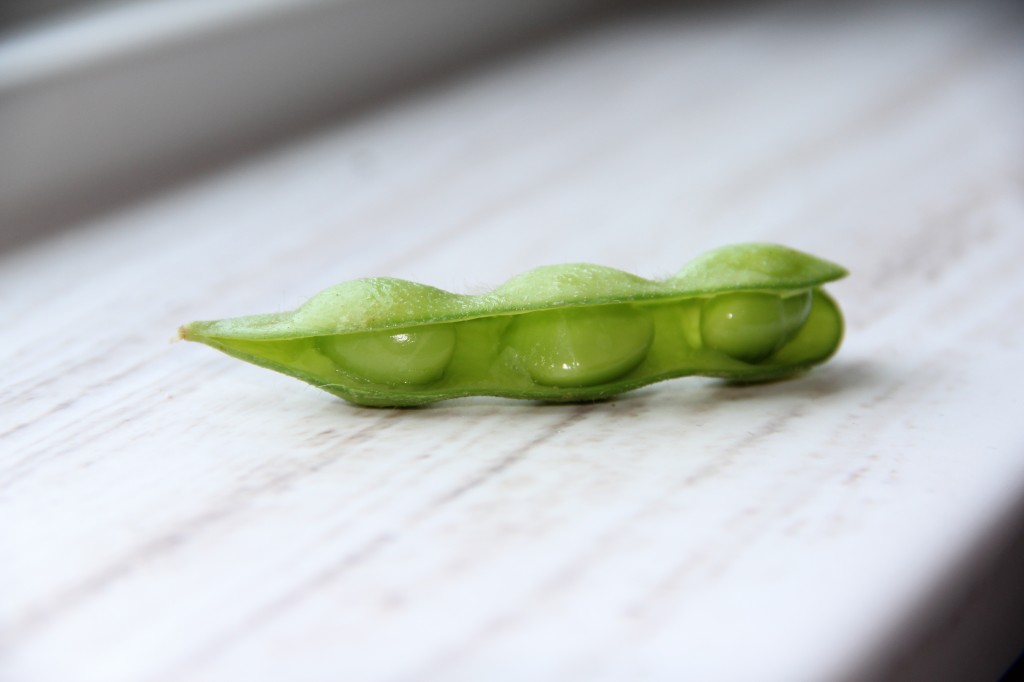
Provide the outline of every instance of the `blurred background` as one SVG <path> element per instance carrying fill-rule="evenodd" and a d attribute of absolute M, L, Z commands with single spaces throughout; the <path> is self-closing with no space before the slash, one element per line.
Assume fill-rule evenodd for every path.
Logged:
<path fill-rule="evenodd" d="M 623 111 L 630 110 L 628 97 L 644 98 L 643 81 L 664 78 L 663 100 L 682 103 L 676 134 L 688 129 L 695 143 L 710 135 L 718 136 L 715 158 L 738 152 L 744 134 L 756 129 L 761 141 L 781 147 L 792 141 L 788 127 L 874 114 L 855 109 L 890 79 L 912 85 L 903 93 L 892 93 L 894 107 L 945 77 L 926 66 L 930 58 L 948 59 L 951 69 L 969 69 L 980 52 L 969 41 L 1008 43 L 1020 37 L 1018 2 L 963 3 L 919 0 L 898 3 L 730 2 L 635 3 L 618 0 L 523 0 L 515 3 L 460 0 L 8 0 L 0 10 L 0 247 L 101 213 L 231 163 L 401 101 L 414 102 L 413 94 L 533 47 L 563 43 L 609 58 L 630 32 L 648 31 L 610 72 L 639 86 L 621 91 Z M 602 96 L 621 96 L 597 77 L 546 92 L 540 81 L 518 93 L 540 113 L 572 98 L 576 117 L 591 111 Z M 729 139 L 706 121 L 736 112 L 746 106 L 747 119 L 734 127 L 737 139 Z M 658 161 L 639 155 L 638 166 L 652 168 Z M 683 192 L 692 188 L 682 174 L 674 180 Z M 785 110 L 786 99 L 799 105 Z"/>
<path fill-rule="evenodd" d="M 139 197 L 188 176 L 262 149 L 438 78 L 570 27 L 618 4 L 612 0 L 525 0 L 513 3 L 456 0 L 105 0 L 12 1 L 0 8 L 0 222 L 4 226 L 0 245 L 23 238 L 27 233 L 66 223 Z"/>

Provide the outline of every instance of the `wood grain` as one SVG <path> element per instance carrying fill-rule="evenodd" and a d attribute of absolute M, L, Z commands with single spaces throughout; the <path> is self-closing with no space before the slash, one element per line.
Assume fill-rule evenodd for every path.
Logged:
<path fill-rule="evenodd" d="M 1021 554 L 1009 544 L 1024 527 L 1024 433 L 1020 423 L 1024 280 L 1024 52 L 1020 14 L 1008 3 L 850 5 L 828 11 L 764 4 L 731 11 L 664 9 L 591 29 L 406 99 L 246 164 L 5 256 L 0 263 L 0 643 L 0 679 L 20 682 L 149 680 L 933 680 L 936 665 L 953 679 L 993 678 L 1013 654 L 1012 605 L 1024 603 L 1019 583 L 1004 576 Z M 289 308 L 330 283 L 372 274 L 404 277 L 459 291 L 480 291 L 537 264 L 587 260 L 659 277 L 713 245 L 749 240 L 778 241 L 844 263 L 854 275 L 831 288 L 848 314 L 848 339 L 834 361 L 798 380 L 745 389 L 699 380 L 668 382 L 599 404 L 555 407 L 476 398 L 399 411 L 358 409 L 289 379 L 171 339 L 183 321 Z"/>

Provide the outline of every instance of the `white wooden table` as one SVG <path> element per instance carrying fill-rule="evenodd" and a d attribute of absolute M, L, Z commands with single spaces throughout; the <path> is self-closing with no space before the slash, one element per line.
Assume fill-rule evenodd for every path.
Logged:
<path fill-rule="evenodd" d="M 993 679 L 1014 655 L 1024 599 L 1024 482 L 1024 274 L 1024 43 L 1019 16 L 1009 4 L 911 5 L 865 9 L 849 4 L 828 14 L 758 7 L 722 13 L 667 10 L 602 25 L 398 101 L 259 159 L 3 255 L 0 266 L 0 678 L 7 682 L 95 682 L 187 680 L 650 680 L 761 681 Z M 700 379 L 664 383 L 600 404 L 559 407 L 474 398 L 403 411 L 358 409 L 315 389 L 194 345 L 170 342 L 180 322 L 289 308 L 330 283 L 372 274 L 404 277 L 459 291 L 481 291 L 537 264 L 587 260 L 660 277 L 709 247 L 750 240 L 781 242 L 841 262 L 853 275 L 830 288 L 847 311 L 848 339 L 833 361 L 798 380 L 744 389 Z"/>

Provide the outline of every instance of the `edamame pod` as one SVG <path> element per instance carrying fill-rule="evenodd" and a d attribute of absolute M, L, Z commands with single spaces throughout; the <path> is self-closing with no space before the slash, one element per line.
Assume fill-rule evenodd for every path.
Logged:
<path fill-rule="evenodd" d="M 451 293 L 430 286 L 392 278 L 369 278 L 337 285 L 318 294 L 294 311 L 213 321 L 194 322 L 180 328 L 180 337 L 207 344 L 234 357 L 296 377 L 352 402 L 372 406 L 413 406 L 461 396 L 482 395 L 560 402 L 600 400 L 651 383 L 689 374 L 749 382 L 785 378 L 824 362 L 837 350 L 843 334 L 841 310 L 820 286 L 848 274 L 840 266 L 776 244 L 743 244 L 720 248 L 696 258 L 669 279 L 650 280 L 604 266 L 577 264 L 540 267 L 514 278 L 490 293 L 474 296 Z"/>

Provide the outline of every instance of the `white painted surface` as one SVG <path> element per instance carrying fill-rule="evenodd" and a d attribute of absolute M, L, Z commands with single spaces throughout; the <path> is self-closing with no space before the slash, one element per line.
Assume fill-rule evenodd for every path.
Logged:
<path fill-rule="evenodd" d="M 1024 44 L 1014 15 L 994 4 L 942 8 L 904 5 L 815 17 L 760 9 L 750 15 L 663 13 L 604 27 L 399 104 L 230 172 L 4 257 L 0 264 L 0 585 L 0 678 L 19 682 L 153 680 L 781 680 L 921 679 L 955 653 L 947 679 L 986 679 L 1008 661 L 1007 624 L 992 608 L 973 620 L 949 618 L 967 602 L 1012 604 L 1021 586 L 991 579 L 1000 549 L 1020 527 L 1024 482 L 1021 381 L 1024 229 Z M 597 405 L 551 407 L 488 399 L 455 401 L 420 410 L 365 410 L 197 345 L 168 343 L 181 322 L 292 307 L 329 283 L 372 274 L 401 276 L 460 291 L 483 289 L 535 264 L 589 260 L 657 277 L 713 245 L 749 240 L 775 240 L 844 263 L 854 275 L 830 288 L 848 313 L 848 338 L 836 359 L 799 380 L 740 390 L 702 379 L 668 382 Z M 983 631 L 987 648 L 966 648 Z"/>

